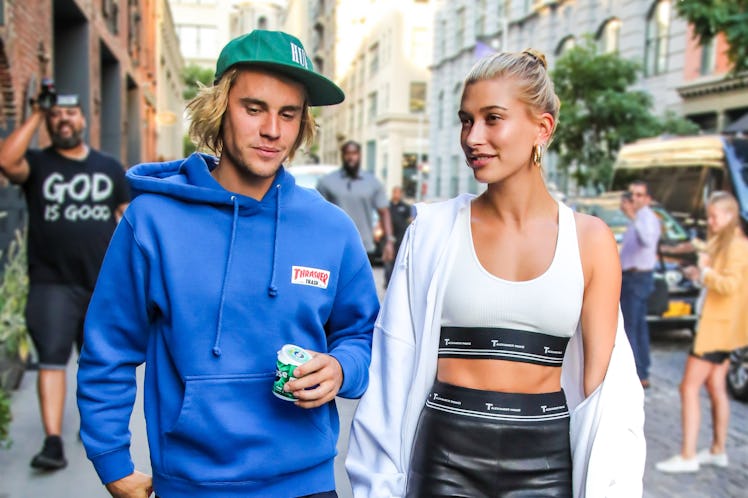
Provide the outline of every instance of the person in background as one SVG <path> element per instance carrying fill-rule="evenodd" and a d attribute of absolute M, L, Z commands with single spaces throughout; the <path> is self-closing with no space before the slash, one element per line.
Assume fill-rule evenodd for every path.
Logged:
<path fill-rule="evenodd" d="M 26 323 L 38 356 L 39 370 L 37 385 L 42 424 L 46 435 L 41 451 L 32 458 L 30 465 L 39 470 L 55 470 L 67 466 L 62 435 L 63 416 L 66 393 L 66 368 L 74 343 L 80 351 L 83 340 L 83 324 L 86 311 L 108 243 L 130 199 L 124 166 L 117 160 L 88 146 L 84 140 L 86 122 L 79 96 L 74 94 L 56 95 L 52 99 L 48 93 L 33 101 L 31 116 L 7 137 L 0 148 L 0 170 L 11 182 L 21 186 L 25 195 L 28 213 L 28 259 L 29 291 L 26 309 Z M 41 150 L 29 148 L 32 138 L 44 122 L 52 144 Z"/>
<path fill-rule="evenodd" d="M 624 200 L 621 204 L 622 211 L 631 220 L 623 236 L 620 252 L 620 259 L 622 270 L 622 278 L 620 302 L 624 320 L 624 326 L 632 348 L 640 381 L 644 388 L 649 388 L 650 348 L 649 328 L 646 320 L 648 299 L 654 290 L 654 270 L 657 260 L 657 251 L 661 230 L 661 224 L 657 216 L 650 207 L 651 199 L 647 183 L 641 181 L 633 181 L 628 190 L 631 195 L 631 203 Z"/>
<path fill-rule="evenodd" d="M 399 185 L 392 188 L 392 194 L 389 205 L 389 210 L 394 239 L 394 255 L 398 253 L 404 235 L 407 228 L 412 221 L 415 213 L 413 206 L 402 200 L 402 189 Z M 394 258 L 384 264 L 384 288 L 388 286 L 394 263 Z"/>
<path fill-rule="evenodd" d="M 218 56 L 214 85 L 203 89 L 189 104 L 190 134 L 199 146 L 218 154 L 195 153 L 183 160 L 134 166 L 127 176 L 137 194 L 114 235 L 86 319 L 86 339 L 80 359 L 78 396 L 82 441 L 100 479 L 114 497 L 146 497 L 153 490 L 162 497 L 336 497 L 333 466 L 339 427 L 335 397 L 357 398 L 367 388 L 372 328 L 379 306 L 373 274 L 355 226 L 342 210 L 325 201 L 315 190 L 299 187 L 283 166 L 301 146 L 312 142 L 315 125 L 309 106 L 334 105 L 345 99 L 341 89 L 315 71 L 299 39 L 279 31 L 256 30 L 231 40 Z M 136 470 L 131 458 L 128 425 L 136 393 L 136 366 L 145 363 L 144 403 L 153 478 Z M 276 396 L 275 383 L 281 384 L 285 370 L 276 370 L 276 361 L 286 345 L 295 345 L 296 358 L 306 358 L 297 347 L 310 351 L 311 359 L 292 370 L 290 379 Z"/>
<path fill-rule="evenodd" d="M 543 178 L 542 156 L 556 129 L 560 104 L 543 55 L 531 50 L 499 53 L 479 59 L 465 79 L 458 117 L 461 123 L 460 143 L 475 180 L 488 186 L 480 196 L 464 194 L 445 202 L 417 205 L 417 215 L 405 235 L 374 331 L 370 384 L 354 415 L 346 464 L 355 497 L 538 496 L 568 497 L 641 496 L 645 449 L 643 434 L 643 396 L 619 311 L 621 274 L 615 237 L 601 219 L 575 212 L 549 194 Z"/>
<path fill-rule="evenodd" d="M 707 203 L 707 222 L 709 234 L 705 251 L 700 253 L 697 266 L 690 266 L 684 269 L 686 275 L 702 286 L 699 317 L 694 343 L 687 359 L 680 389 L 682 416 L 682 440 L 680 453 L 655 465 L 658 470 L 668 473 L 697 472 L 701 465 L 728 466 L 726 445 L 729 417 L 729 403 L 726 382 L 730 351 L 748 345 L 748 314 L 744 311 L 748 298 L 748 241 L 741 231 L 738 204 L 734 197 L 727 192 L 717 191 L 712 194 Z M 700 422 L 700 390 L 705 384 L 711 403 L 712 425 L 712 439 L 710 447 L 697 451 L 697 444 Z"/>
<path fill-rule="evenodd" d="M 374 211 L 378 213 L 384 234 L 385 240 L 382 252 L 382 260 L 385 264 L 392 261 L 395 254 L 394 245 L 396 241 L 393 232 L 387 200 L 384 188 L 380 181 L 371 173 L 361 170 L 361 145 L 354 141 L 347 141 L 341 147 L 341 152 L 343 163 L 341 168 L 326 175 L 318 181 L 316 188 L 327 200 L 343 209 L 355 223 L 366 251 L 371 255 L 375 252 L 374 229 Z"/>

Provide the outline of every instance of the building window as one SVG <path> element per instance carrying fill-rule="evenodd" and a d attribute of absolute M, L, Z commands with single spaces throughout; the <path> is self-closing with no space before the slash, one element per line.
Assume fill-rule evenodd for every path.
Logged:
<path fill-rule="evenodd" d="M 615 17 L 606 21 L 598 32 L 597 40 L 598 44 L 599 53 L 618 53 L 620 49 L 620 39 L 621 21 Z"/>
<path fill-rule="evenodd" d="M 201 58 L 215 58 L 218 48 L 216 45 L 217 31 L 216 27 L 204 25 L 181 25 L 176 27 L 177 34 L 180 41 L 180 51 L 186 59 Z"/>
<path fill-rule="evenodd" d="M 448 196 L 453 197 L 458 194 L 459 186 L 459 172 L 461 163 L 458 155 L 452 155 L 451 158 L 450 164 L 449 191 Z"/>
<path fill-rule="evenodd" d="M 366 170 L 372 173 L 376 172 L 376 140 L 370 140 L 366 142 Z"/>
<path fill-rule="evenodd" d="M 477 37 L 483 35 L 485 30 L 486 0 L 479 0 L 476 2 L 475 23 L 475 36 Z"/>
<path fill-rule="evenodd" d="M 411 113 L 419 113 L 425 111 L 427 92 L 427 87 L 425 82 L 410 82 L 409 109 Z"/>
<path fill-rule="evenodd" d="M 324 26 L 320 23 L 316 23 L 313 30 L 312 45 L 312 50 L 314 51 L 321 50 L 324 45 Z"/>
<path fill-rule="evenodd" d="M 457 83 L 453 89 L 452 107 L 452 125 L 460 125 L 460 119 L 458 114 L 461 102 L 461 97 L 462 83 Z"/>
<path fill-rule="evenodd" d="M 444 126 L 444 93 L 445 92 L 441 91 L 438 96 L 437 107 L 438 105 L 437 112 L 437 118 L 436 122 L 437 126 Z"/>
<path fill-rule="evenodd" d="M 358 111 L 357 116 L 357 127 L 360 131 L 363 125 L 363 121 L 364 107 L 363 100 L 360 99 L 358 103 L 357 110 Z"/>
<path fill-rule="evenodd" d="M 715 69 L 715 45 L 714 38 L 702 41 L 700 67 L 700 75 L 704 76 L 712 74 Z"/>
<path fill-rule="evenodd" d="M 373 92 L 369 94 L 368 99 L 367 120 L 367 124 L 373 124 L 376 119 L 378 110 L 377 107 L 377 92 Z"/>
<path fill-rule="evenodd" d="M 370 47 L 369 52 L 369 75 L 373 76 L 377 74 L 379 67 L 379 44 L 375 43 Z"/>
<path fill-rule="evenodd" d="M 563 38 L 559 43 L 555 51 L 555 56 L 559 57 L 572 48 L 576 46 L 576 41 L 574 35 L 570 35 Z"/>
<path fill-rule="evenodd" d="M 669 27 L 671 8 L 671 4 L 670 0 L 659 0 L 653 6 L 647 19 L 646 30 L 645 55 L 645 74 L 649 76 L 661 74 L 665 72 L 667 63 Z"/>
<path fill-rule="evenodd" d="M 465 43 L 465 8 L 463 7 L 458 9 L 456 13 L 456 26 L 455 33 L 456 47 L 455 47 L 457 51 L 461 50 Z"/>
<path fill-rule="evenodd" d="M 447 24 L 446 20 L 442 20 L 439 22 L 440 28 L 437 35 L 440 37 L 440 53 L 443 57 L 446 53 L 446 42 Z"/>
<path fill-rule="evenodd" d="M 318 73 L 323 74 L 324 74 L 324 60 L 320 57 L 318 56 L 314 58 L 313 63 L 314 68 Z"/>
<path fill-rule="evenodd" d="M 431 58 L 429 38 L 430 36 L 429 30 L 423 28 L 413 27 L 411 34 L 411 52 L 412 60 L 418 64 L 425 66 L 429 64 Z"/>

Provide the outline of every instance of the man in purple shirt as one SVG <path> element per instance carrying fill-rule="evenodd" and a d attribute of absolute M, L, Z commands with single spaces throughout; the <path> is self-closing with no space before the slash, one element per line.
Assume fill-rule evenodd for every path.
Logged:
<path fill-rule="evenodd" d="M 644 388 L 649 387 L 650 346 L 649 330 L 646 320 L 648 298 L 654 290 L 653 271 L 657 261 L 657 251 L 661 230 L 660 220 L 650 207 L 651 199 L 647 184 L 642 181 L 636 181 L 630 184 L 628 192 L 630 196 L 624 196 L 621 203 L 621 210 L 631 220 L 623 236 L 620 258 L 623 271 L 621 293 L 621 306 L 625 329 L 633 351 L 638 375 Z"/>

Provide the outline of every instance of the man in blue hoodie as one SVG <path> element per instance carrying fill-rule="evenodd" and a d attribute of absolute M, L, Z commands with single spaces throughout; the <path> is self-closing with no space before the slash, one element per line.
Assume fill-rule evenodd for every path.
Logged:
<path fill-rule="evenodd" d="M 205 89 L 187 106 L 191 119 L 190 133 L 200 148 L 208 148 L 218 157 L 198 152 L 181 161 L 137 165 L 127 173 L 135 197 L 113 236 L 94 292 L 85 325 L 85 341 L 79 364 L 78 393 L 82 440 L 100 478 L 114 497 L 146 497 L 153 490 L 162 497 L 267 497 L 336 496 L 333 467 L 339 425 L 334 396 L 358 398 L 367 387 L 373 325 L 379 306 L 371 268 L 356 228 L 343 211 L 323 199 L 316 191 L 299 187 L 281 165 L 303 144 L 310 142 L 315 127 L 309 106 L 339 104 L 345 97 L 336 85 L 314 71 L 300 41 L 286 33 L 257 30 L 228 42 L 218 58 L 214 86 Z M 128 424 L 136 392 L 135 367 L 145 362 L 145 411 L 153 477 L 135 471 L 130 454 Z M 286 388 L 297 400 L 289 402 L 272 395 L 277 352 L 285 344 L 294 344 L 311 351 L 313 359 L 296 368 Z"/>

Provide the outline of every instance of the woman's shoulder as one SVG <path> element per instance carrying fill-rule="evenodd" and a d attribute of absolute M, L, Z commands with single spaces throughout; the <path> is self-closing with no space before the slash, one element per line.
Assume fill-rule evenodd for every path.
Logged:
<path fill-rule="evenodd" d="M 467 205 L 476 195 L 471 194 L 463 194 L 446 200 L 441 200 L 426 202 L 422 202 L 415 204 L 416 215 L 415 220 L 427 220 L 433 218 L 440 219 L 444 219 L 444 216 L 450 213 L 455 213 Z M 424 222 L 422 221 L 419 224 Z"/>
<path fill-rule="evenodd" d="M 600 217 L 574 211 L 574 219 L 580 244 L 592 243 L 592 244 L 603 241 L 611 240 L 615 241 L 614 235 L 608 225 Z"/>

